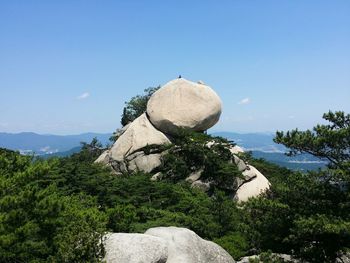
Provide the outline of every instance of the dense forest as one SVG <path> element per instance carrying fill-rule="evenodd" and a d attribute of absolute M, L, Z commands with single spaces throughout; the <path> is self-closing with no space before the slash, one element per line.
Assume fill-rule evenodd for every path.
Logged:
<path fill-rule="evenodd" d="M 304 173 L 292 171 L 267 162 L 262 159 L 255 159 L 248 153 L 241 156 L 265 175 L 271 183 L 271 189 L 258 198 L 253 198 L 245 203 L 236 203 L 221 186 L 231 180 L 232 175 L 239 176 L 235 166 L 224 161 L 228 153 L 219 144 L 215 150 L 204 147 L 208 141 L 215 140 L 224 144 L 231 143 L 221 138 L 213 138 L 208 135 L 183 131 L 177 138 L 177 145 L 181 145 L 181 151 L 169 150 L 160 169 L 166 176 L 160 181 L 151 181 L 150 174 L 138 172 L 117 176 L 112 174 L 110 169 L 94 162 L 104 149 L 97 140 L 84 144 L 81 151 L 68 157 L 44 160 L 5 149 L 0 149 L 0 262 L 98 262 L 103 259 L 104 251 L 102 242 L 105 232 L 143 232 L 153 226 L 179 226 L 189 228 L 205 239 L 211 240 L 222 246 L 236 259 L 246 255 L 277 253 L 286 253 L 310 262 L 333 262 L 339 253 L 346 253 L 350 248 L 350 116 L 342 112 L 330 112 L 324 115 L 329 125 L 318 125 L 312 130 L 304 131 L 276 132 L 275 141 L 288 147 L 292 155 L 306 152 L 329 161 L 327 169 Z M 210 195 L 190 186 L 185 180 L 185 176 L 193 166 L 205 164 L 205 177 L 215 182 L 210 191 Z M 125 109 L 129 119 L 134 117 Z M 265 262 L 279 262 L 271 258 Z"/>

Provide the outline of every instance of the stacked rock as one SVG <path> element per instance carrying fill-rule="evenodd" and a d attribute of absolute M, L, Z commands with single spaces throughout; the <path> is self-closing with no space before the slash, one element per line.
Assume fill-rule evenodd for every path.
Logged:
<path fill-rule="evenodd" d="M 200 132 L 205 131 L 217 123 L 220 117 L 222 109 L 222 104 L 220 99 L 213 89 L 201 82 L 197 83 L 181 78 L 170 81 L 152 95 L 148 102 L 146 113 L 143 114 L 121 130 L 118 138 L 111 148 L 103 153 L 96 161 L 110 166 L 116 174 L 135 171 L 151 172 L 156 168 L 160 166 L 162 157 L 166 152 L 161 150 L 164 145 L 171 144 L 171 136 L 176 134 L 182 128 Z M 269 188 L 269 182 L 261 173 L 252 166 L 248 165 L 236 155 L 243 150 L 237 146 L 233 147 L 229 146 L 232 154 L 232 158 L 242 173 L 244 179 L 237 182 L 238 186 L 235 198 L 240 201 L 246 201 L 249 197 L 258 195 L 262 192 Z M 201 182 L 201 170 L 189 176 L 187 181 L 191 182 L 192 186 L 205 190 L 210 187 L 210 182 Z M 160 178 L 156 174 L 153 178 Z"/>
<path fill-rule="evenodd" d="M 152 95 L 147 104 L 147 111 L 126 127 L 122 129 L 117 140 L 114 144 L 111 149 L 103 153 L 96 161 L 111 166 L 116 173 L 120 173 L 140 170 L 138 171 L 150 172 L 160 165 L 160 161 L 162 153 L 155 150 L 145 153 L 145 147 L 170 144 L 169 136 L 176 134 L 179 128 L 184 128 L 196 131 L 204 131 L 216 124 L 219 119 L 221 112 L 221 101 L 218 95 L 208 86 L 204 84 L 194 83 L 183 78 L 179 78 L 171 81 L 166 84 Z"/>
<path fill-rule="evenodd" d="M 179 127 L 190 129 L 196 131 L 204 131 L 210 128 L 216 124 L 220 118 L 222 105 L 220 98 L 210 87 L 201 82 L 199 83 L 195 83 L 182 78 L 178 78 L 169 82 L 164 86 L 152 95 L 147 104 L 147 114 L 151 122 L 158 130 L 171 135 L 175 133 Z"/>

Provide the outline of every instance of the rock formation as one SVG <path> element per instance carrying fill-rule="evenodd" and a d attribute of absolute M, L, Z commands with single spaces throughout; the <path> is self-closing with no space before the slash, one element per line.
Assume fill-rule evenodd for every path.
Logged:
<path fill-rule="evenodd" d="M 136 262 L 163 263 L 167 262 L 168 256 L 168 248 L 165 241 L 163 239 L 149 235 L 134 233 L 111 233 L 106 235 L 106 239 L 104 243 L 105 251 L 106 251 L 105 260 L 106 263 L 132 263 Z"/>
<path fill-rule="evenodd" d="M 221 114 L 221 101 L 217 94 L 208 86 L 204 84 L 195 83 L 182 78 L 181 78 L 170 81 L 152 95 L 147 105 L 147 113 L 153 125 L 161 131 L 167 134 L 174 134 L 179 127 L 190 129 L 196 131 L 205 131 L 217 123 Z"/>
<path fill-rule="evenodd" d="M 246 165 L 246 167 L 243 171 L 242 173 L 246 181 L 244 181 L 238 186 L 238 190 L 236 191 L 235 198 L 239 201 L 247 201 L 250 197 L 259 195 L 260 193 L 265 191 L 265 190 L 269 189 L 270 185 L 269 181 L 254 167 L 250 165 Z"/>
<path fill-rule="evenodd" d="M 226 189 L 229 190 L 237 189 L 233 198 L 239 202 L 243 202 L 247 201 L 251 197 L 256 197 L 270 188 L 270 184 L 266 177 L 262 174 L 253 166 L 248 164 L 240 158 L 238 156 L 239 154 L 244 152 L 242 148 L 238 146 L 227 145 L 232 155 L 232 161 L 236 164 L 239 171 L 242 172 L 242 179 L 238 178 L 236 180 L 236 184 L 232 186 L 232 189 Z M 193 181 L 192 179 L 192 185 L 204 190 L 209 189 L 210 185 L 204 185 L 200 180 L 200 176 Z M 206 145 L 210 148 L 216 143 L 210 142 Z M 186 179 L 190 179 L 193 175 L 192 175 Z"/>
<path fill-rule="evenodd" d="M 146 112 L 140 116 L 131 123 L 121 129 L 118 134 L 118 138 L 112 147 L 101 155 L 95 162 L 103 163 L 111 167 L 116 174 L 120 174 L 125 172 L 140 171 L 151 173 L 156 168 L 160 166 L 162 161 L 162 156 L 167 153 L 164 146 L 171 144 L 171 136 L 176 135 L 180 127 L 201 132 L 206 130 L 213 126 L 219 119 L 221 112 L 221 101 L 217 94 L 208 86 L 202 82 L 196 83 L 181 78 L 170 81 L 152 95 L 148 102 Z M 241 201 L 246 201 L 250 197 L 256 196 L 269 188 L 269 182 L 257 169 L 249 165 L 239 158 L 239 154 L 244 150 L 237 146 L 226 145 L 232 154 L 232 162 L 234 162 L 242 173 L 244 179 L 237 179 L 235 184 L 228 190 L 237 190 L 234 199 Z M 201 180 L 201 171 L 199 170 L 190 175 L 187 179 L 193 186 L 206 191 L 210 188 L 210 182 Z M 159 173 L 152 175 L 152 180 L 160 180 L 163 176 Z M 208 142 L 207 147 L 211 148 L 214 142 Z"/>
<path fill-rule="evenodd" d="M 118 173 L 140 170 L 146 172 L 151 172 L 156 167 L 160 165 L 160 153 L 153 153 L 145 154 L 144 150 L 146 146 L 171 144 L 166 135 L 154 128 L 154 127 L 149 121 L 145 113 L 136 119 L 121 133 L 111 149 L 103 153 L 96 161 L 97 162 L 105 163 L 111 166 Z"/>
<path fill-rule="evenodd" d="M 137 263 L 141 262 L 154 263 L 209 263 L 234 263 L 233 258 L 222 248 L 213 242 L 202 239 L 194 232 L 185 228 L 171 227 L 157 227 L 149 229 L 143 234 L 134 234 L 118 233 L 108 234 L 104 243 L 106 251 L 105 261 L 108 263 Z"/>

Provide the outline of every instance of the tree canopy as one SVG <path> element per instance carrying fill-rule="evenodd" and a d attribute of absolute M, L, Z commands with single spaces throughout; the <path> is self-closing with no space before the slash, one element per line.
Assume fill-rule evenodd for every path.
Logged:
<path fill-rule="evenodd" d="M 160 86 L 156 87 L 150 87 L 144 90 L 144 94 L 143 95 L 139 95 L 132 97 L 129 101 L 125 102 L 125 106 L 123 110 L 121 121 L 122 126 L 126 125 L 134 120 L 146 111 L 147 107 L 147 103 L 152 94 L 160 88 Z"/>
<path fill-rule="evenodd" d="M 277 132 L 274 141 L 284 145 L 290 149 L 288 155 L 293 155 L 304 152 L 308 153 L 320 158 L 327 159 L 329 162 L 329 168 L 339 168 L 350 172 L 350 115 L 340 111 L 334 112 L 330 111 L 322 116 L 322 117 L 330 123 L 326 125 L 323 124 L 315 126 L 312 130 L 300 131 L 296 129 L 285 133 L 281 131 Z"/>
<path fill-rule="evenodd" d="M 269 176 L 272 187 L 264 198 L 256 198 L 245 204 L 247 225 L 252 225 L 249 240 L 255 247 L 263 250 L 270 249 L 275 252 L 292 253 L 311 262 L 333 262 L 340 251 L 347 251 L 350 247 L 350 179 L 349 164 L 350 128 L 349 115 L 342 112 L 329 112 L 323 115 L 324 119 L 331 123 L 327 125 L 316 125 L 312 130 L 300 131 L 296 129 L 285 133 L 281 132 L 276 132 L 275 142 L 282 144 L 289 148 L 289 155 L 306 152 L 320 158 L 326 158 L 329 162 L 329 168 L 321 171 L 311 172 L 299 172 L 281 171 L 275 174 L 276 168 L 272 165 L 262 160 L 252 160 L 253 164 L 261 171 Z"/>
<path fill-rule="evenodd" d="M 45 179 L 48 173 L 57 168 L 58 160 L 40 161 L 33 161 L 31 157 L 21 155 L 4 149 L 0 149 L 0 252 L 0 262 L 96 262 L 103 258 L 103 248 L 100 244 L 105 230 L 106 216 L 98 210 L 94 197 L 80 193 L 66 196 L 57 188 L 56 184 Z"/>

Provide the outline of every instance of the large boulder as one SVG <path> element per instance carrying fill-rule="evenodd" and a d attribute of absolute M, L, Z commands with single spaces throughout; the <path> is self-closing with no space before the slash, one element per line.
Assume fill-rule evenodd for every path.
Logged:
<path fill-rule="evenodd" d="M 156 167 L 160 165 L 160 159 L 161 155 L 159 153 L 149 152 L 146 150 L 147 146 L 159 146 L 169 144 L 171 143 L 167 136 L 155 128 L 150 122 L 145 114 L 142 114 L 130 124 L 126 130 L 120 135 L 112 147 L 112 148 L 104 152 L 96 161 L 111 166 L 117 172 L 135 171 L 137 170 L 147 172 L 151 172 Z"/>
<path fill-rule="evenodd" d="M 147 106 L 147 113 L 153 125 L 162 132 L 169 134 L 176 134 L 178 128 L 187 128 L 196 131 L 205 131 L 217 123 L 221 114 L 221 101 L 218 95 L 208 86 L 202 83 L 195 83 L 182 78 L 178 78 L 169 82 L 153 94 L 149 100 Z"/>
<path fill-rule="evenodd" d="M 235 195 L 234 199 L 238 201 L 239 202 L 244 202 L 248 200 L 249 198 L 258 196 L 270 188 L 270 184 L 267 178 L 257 170 L 254 166 L 248 165 L 248 169 L 244 170 L 242 174 L 246 179 L 239 187 L 235 194 Z"/>
<path fill-rule="evenodd" d="M 201 238 L 194 232 L 190 230 L 185 228 L 171 227 L 157 227 L 148 229 L 144 234 L 158 237 L 164 240 L 168 248 L 168 256 L 167 263 L 209 263 L 207 262 L 216 263 L 231 263 L 235 262 L 231 256 L 222 248 L 218 245 L 213 242 L 205 240 Z"/>
<path fill-rule="evenodd" d="M 163 263 L 167 262 L 168 252 L 167 246 L 163 239 L 149 235 L 140 234 L 132 233 L 134 234 L 124 233 L 113 233 L 107 235 L 104 244 L 106 253 L 105 258 L 105 262 L 110 263 L 138 263 L 142 262 L 153 263 Z"/>
<path fill-rule="evenodd" d="M 148 229 L 144 234 L 111 233 L 107 235 L 104 244 L 106 252 L 105 258 L 105 262 L 110 263 L 180 263 L 234 263 L 233 258 L 221 247 L 213 242 L 202 239 L 197 234 L 190 230 L 185 228 L 171 227 L 156 227 Z"/>
<path fill-rule="evenodd" d="M 141 151 L 127 157 L 127 167 L 129 171 L 142 171 L 148 173 L 155 169 L 156 168 L 161 165 L 161 158 L 164 153 L 160 153 L 146 154 L 145 152 Z"/>
<path fill-rule="evenodd" d="M 112 147 L 110 151 L 112 159 L 117 160 L 124 160 L 127 156 L 132 154 L 148 145 L 162 145 L 171 143 L 169 139 L 161 132 L 154 128 L 147 118 L 146 114 L 143 114 L 133 121 L 128 128 L 117 140 Z"/>

